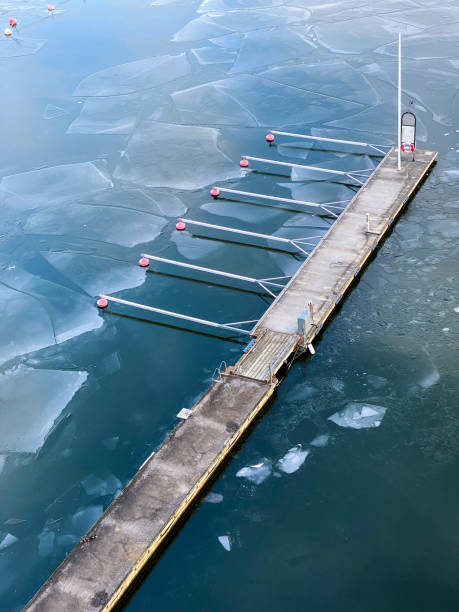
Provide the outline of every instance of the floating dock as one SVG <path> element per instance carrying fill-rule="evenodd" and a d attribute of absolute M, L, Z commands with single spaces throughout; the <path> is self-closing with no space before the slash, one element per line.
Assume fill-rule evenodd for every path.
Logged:
<path fill-rule="evenodd" d="M 397 170 L 397 149 L 392 149 L 383 159 L 374 172 L 252 330 L 253 343 L 236 364 L 225 371 L 154 453 L 147 460 L 130 483 L 68 556 L 25 608 L 28 612 L 80 612 L 115 610 L 148 563 L 157 556 L 236 445 L 263 409 L 274 392 L 277 384 L 276 374 L 285 363 L 304 350 L 314 351 L 312 343 L 399 214 L 434 163 L 437 152 L 417 150 L 415 162 L 403 162 L 401 171 Z"/>

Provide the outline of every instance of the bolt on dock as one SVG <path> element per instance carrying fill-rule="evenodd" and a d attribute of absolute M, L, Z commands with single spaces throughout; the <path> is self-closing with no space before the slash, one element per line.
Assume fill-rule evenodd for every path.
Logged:
<path fill-rule="evenodd" d="M 415 161 L 405 161 L 398 171 L 398 149 L 391 149 L 320 241 L 312 250 L 291 280 L 284 287 L 250 333 L 253 338 L 247 350 L 235 365 L 220 370 L 214 383 L 191 410 L 181 410 L 181 422 L 155 452 L 146 460 L 130 483 L 68 556 L 25 608 L 28 612 L 109 611 L 117 608 L 142 571 L 158 555 L 217 472 L 275 392 L 278 370 L 300 351 L 314 352 L 313 341 L 340 302 L 402 210 L 431 168 L 437 155 L 435 151 L 417 150 Z M 248 279 L 253 285 L 258 279 Z"/>

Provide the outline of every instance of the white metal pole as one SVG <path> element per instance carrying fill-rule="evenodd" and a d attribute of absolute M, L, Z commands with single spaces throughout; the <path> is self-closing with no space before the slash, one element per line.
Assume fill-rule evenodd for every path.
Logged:
<path fill-rule="evenodd" d="M 399 41 L 398 50 L 398 104 L 397 115 L 398 137 L 398 170 L 401 170 L 401 32 L 399 32 L 399 36 L 398 43 Z"/>

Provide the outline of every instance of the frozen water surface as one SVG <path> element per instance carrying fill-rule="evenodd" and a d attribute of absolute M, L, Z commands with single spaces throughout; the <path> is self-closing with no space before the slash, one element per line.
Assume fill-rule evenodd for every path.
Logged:
<path fill-rule="evenodd" d="M 204 0 L 199 6 L 197 10 L 198 13 L 205 13 L 215 11 L 221 12 L 232 11 L 236 9 L 261 8 L 268 8 L 283 5 L 285 0 Z"/>
<path fill-rule="evenodd" d="M 330 436 L 327 434 L 323 434 L 314 438 L 310 443 L 311 446 L 317 447 L 319 448 L 324 447 L 328 444 Z"/>
<path fill-rule="evenodd" d="M 60 107 L 56 106 L 52 104 L 47 104 L 43 116 L 44 119 L 49 120 L 53 119 L 69 114 L 66 110 Z"/>
<path fill-rule="evenodd" d="M 268 459 L 263 459 L 262 461 L 256 464 L 245 467 L 240 469 L 236 474 L 237 477 L 244 478 L 257 485 L 258 485 L 265 481 L 270 475 L 272 471 L 272 462 Z"/>
<path fill-rule="evenodd" d="M 12 534 L 11 533 L 7 533 L 0 541 L 0 551 L 2 551 L 9 547 L 18 541 L 18 538 Z"/>
<path fill-rule="evenodd" d="M 193 49 L 191 50 L 200 64 L 205 65 L 219 63 L 233 63 L 237 55 L 236 51 L 229 50 L 216 46 L 207 46 Z"/>
<path fill-rule="evenodd" d="M 103 513 L 103 505 L 92 505 L 84 508 L 76 512 L 73 516 L 71 520 L 71 524 L 73 529 L 77 534 L 81 535 L 87 532 Z"/>
<path fill-rule="evenodd" d="M 58 418 L 67 405 L 86 380 L 88 373 L 77 371 L 37 370 L 21 366 L 0 374 L 0 415 L 2 426 L 0 433 L 0 452 L 36 453 L 42 446 Z"/>
<path fill-rule="evenodd" d="M 56 534 L 48 529 L 45 529 L 39 536 L 38 552 L 41 557 L 46 557 L 52 554 L 55 544 Z"/>
<path fill-rule="evenodd" d="M 336 413 L 329 417 L 329 420 L 342 427 L 358 429 L 379 427 L 386 411 L 385 407 L 370 404 L 356 403 L 349 403 L 344 410 Z"/>
<path fill-rule="evenodd" d="M 89 476 L 82 481 L 82 485 L 87 495 L 99 497 L 101 496 L 112 495 L 117 491 L 122 488 L 122 482 L 110 472 L 102 477 L 97 476 L 93 474 Z"/>
<path fill-rule="evenodd" d="M 219 535 L 218 540 L 225 550 L 230 551 L 231 549 L 231 541 L 229 537 L 230 536 L 225 535 L 224 536 L 220 536 Z"/>
<path fill-rule="evenodd" d="M 303 450 L 301 444 L 300 444 L 290 449 L 277 463 L 277 466 L 279 470 L 287 474 L 290 474 L 295 472 L 302 466 L 306 459 L 309 453 L 307 450 Z"/>
<path fill-rule="evenodd" d="M 173 93 L 172 98 L 180 114 L 181 120 L 186 123 L 239 125 L 244 126 L 270 126 L 274 124 L 279 127 L 296 124 L 312 123 L 332 117 L 341 117 L 353 114 L 363 107 L 359 104 L 316 94 L 296 87 L 274 83 L 270 80 L 250 75 L 243 75 Z"/>
<path fill-rule="evenodd" d="M 215 253 L 223 248 L 222 244 L 214 240 L 207 240 L 182 232 L 178 232 L 174 230 L 171 240 L 176 246 L 178 253 L 187 259 L 192 260 L 204 260 L 211 255 Z"/>
<path fill-rule="evenodd" d="M 177 55 L 169 55 L 147 58 L 111 67 L 95 73 L 82 80 L 73 93 L 74 96 L 115 96 L 132 93 L 152 88 L 187 75 L 190 71 L 190 66 L 185 53 Z"/>
<path fill-rule="evenodd" d="M 167 221 L 155 215 L 113 207 L 108 215 L 106 208 L 90 205 L 74 204 L 70 207 L 66 204 L 42 209 L 31 214 L 24 225 L 24 230 L 26 234 L 71 235 L 96 241 L 112 243 L 130 247 L 154 240 L 161 232 Z"/>
<path fill-rule="evenodd" d="M 137 113 L 140 107 L 141 99 L 138 94 L 130 94 L 111 97 L 105 98 L 88 98 L 84 104 L 79 116 L 73 121 L 67 130 L 67 134 L 130 134 L 134 128 L 136 123 Z"/>
<path fill-rule="evenodd" d="M 210 492 L 204 497 L 203 501 L 208 503 L 215 504 L 221 503 L 223 500 L 223 495 L 218 493 L 212 492 Z"/>
<path fill-rule="evenodd" d="M 145 282 L 145 272 L 137 266 L 135 260 L 130 264 L 98 256 L 78 253 L 54 252 L 43 254 L 47 261 L 73 282 L 82 288 L 87 294 L 94 296 L 101 292 L 108 293 L 114 293 L 132 287 L 137 287 Z"/>
<path fill-rule="evenodd" d="M 180 189 L 197 189 L 218 181 L 243 175 L 240 169 L 219 147 L 220 132 L 216 129 L 190 126 L 182 126 L 144 121 L 136 131 L 130 141 L 126 153 L 115 170 L 114 177 L 146 186 L 155 187 L 165 186 Z"/>
<path fill-rule="evenodd" d="M 16 206 L 31 208 L 48 205 L 82 196 L 113 187 L 113 183 L 107 175 L 92 162 L 59 165 L 2 177 L 0 184 L 0 200 Z"/>
<path fill-rule="evenodd" d="M 46 42 L 45 40 L 17 37 L 19 36 L 14 36 L 10 38 L 1 37 L 0 42 L 0 60 L 23 56 L 33 54 L 40 50 Z"/>

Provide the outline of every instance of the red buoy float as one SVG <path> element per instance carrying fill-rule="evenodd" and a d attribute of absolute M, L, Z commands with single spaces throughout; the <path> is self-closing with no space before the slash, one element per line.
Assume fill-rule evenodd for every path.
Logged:
<path fill-rule="evenodd" d="M 176 225 L 176 230 L 181 231 L 185 230 L 186 228 L 186 224 L 182 221 L 178 221 Z"/>
<path fill-rule="evenodd" d="M 145 257 L 143 257 L 138 261 L 138 265 L 141 267 L 148 267 L 150 263 L 149 259 Z"/>
<path fill-rule="evenodd" d="M 97 307 L 101 309 L 103 309 L 107 307 L 108 305 L 108 300 L 105 298 L 101 298 L 97 300 Z"/>
<path fill-rule="evenodd" d="M 55 9 L 55 6 L 53 5 L 48 5 L 48 10 L 51 14 Z"/>
<path fill-rule="evenodd" d="M 272 144 L 274 142 L 275 138 L 274 134 L 270 133 L 269 132 L 266 136 L 266 141 L 270 144 Z"/>
<path fill-rule="evenodd" d="M 210 194 L 212 197 L 216 199 L 220 194 L 220 190 L 216 187 L 215 187 L 211 189 Z"/>
<path fill-rule="evenodd" d="M 247 159 L 242 159 L 240 162 L 240 167 L 243 168 L 247 168 L 249 165 L 249 163 Z"/>
<path fill-rule="evenodd" d="M 14 18 L 10 18 L 9 21 L 9 25 L 13 28 L 15 28 L 17 25 L 17 20 Z"/>

